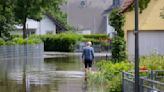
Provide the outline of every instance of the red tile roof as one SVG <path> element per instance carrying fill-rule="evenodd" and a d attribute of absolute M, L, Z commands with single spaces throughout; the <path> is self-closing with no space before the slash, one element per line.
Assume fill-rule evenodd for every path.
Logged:
<path fill-rule="evenodd" d="M 133 4 L 134 0 L 123 0 L 123 3 L 121 7 L 122 7 L 122 12 L 125 12 L 129 7 L 130 6 Z"/>

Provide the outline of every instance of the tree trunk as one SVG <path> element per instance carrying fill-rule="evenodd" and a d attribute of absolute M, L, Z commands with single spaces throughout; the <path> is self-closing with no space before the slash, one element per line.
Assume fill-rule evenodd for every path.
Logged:
<path fill-rule="evenodd" d="M 2 33 L 0 28 L 0 37 L 2 37 Z"/>
<path fill-rule="evenodd" d="M 26 30 L 26 17 L 23 23 L 23 38 L 27 38 L 27 34 L 25 33 L 27 33 Z"/>

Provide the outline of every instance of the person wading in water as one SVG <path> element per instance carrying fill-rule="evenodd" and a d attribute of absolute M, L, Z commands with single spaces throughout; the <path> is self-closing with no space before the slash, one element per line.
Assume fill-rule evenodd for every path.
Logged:
<path fill-rule="evenodd" d="M 82 57 L 82 62 L 84 63 L 85 67 L 85 72 L 91 71 L 92 65 L 94 61 L 94 49 L 91 47 L 92 43 L 91 42 L 87 42 L 86 45 L 87 46 L 83 48 Z"/>

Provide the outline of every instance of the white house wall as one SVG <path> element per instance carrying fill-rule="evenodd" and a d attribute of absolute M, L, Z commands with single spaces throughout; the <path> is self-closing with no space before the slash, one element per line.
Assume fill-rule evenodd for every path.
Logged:
<path fill-rule="evenodd" d="M 36 31 L 36 34 L 46 34 L 47 32 L 51 32 L 55 34 L 56 34 L 56 25 L 52 22 L 54 21 L 50 20 L 46 15 L 38 24 L 39 25 Z"/>
<path fill-rule="evenodd" d="M 27 29 L 35 29 L 39 26 L 38 25 L 39 22 L 32 19 L 27 19 L 26 25 Z"/>
<path fill-rule="evenodd" d="M 143 32 L 139 32 L 139 52 L 140 56 L 143 56 L 152 54 L 154 51 L 158 53 L 159 54 L 164 55 L 164 31 L 145 31 Z M 128 46 L 128 54 L 130 59 L 133 58 L 134 60 L 134 36 L 133 32 L 128 32 L 128 38 L 127 42 Z"/>

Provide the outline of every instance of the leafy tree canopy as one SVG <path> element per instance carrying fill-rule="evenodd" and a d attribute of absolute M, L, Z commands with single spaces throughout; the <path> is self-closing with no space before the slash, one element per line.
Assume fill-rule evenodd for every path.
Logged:
<path fill-rule="evenodd" d="M 121 37 L 124 37 L 124 33 L 123 28 L 125 21 L 125 15 L 124 17 L 123 12 L 122 14 L 120 9 L 113 9 L 110 15 L 109 14 L 109 19 L 110 25 L 114 27 L 115 29 L 116 32 L 117 30 L 117 35 Z"/>
<path fill-rule="evenodd" d="M 60 11 L 59 5 L 60 6 L 62 4 L 63 0 L 16 0 L 15 7 L 15 16 L 17 21 L 23 25 L 23 37 L 25 38 L 27 37 L 26 32 L 26 24 L 27 18 L 33 19 L 36 20 L 40 20 L 46 12 L 48 12 L 52 11 L 56 12 Z"/>
<path fill-rule="evenodd" d="M 14 0 L 0 0 L 0 37 L 6 39 L 7 39 L 8 36 L 9 38 L 9 31 L 15 30 L 14 29 L 13 23 L 14 24 L 15 23 L 14 19 L 13 10 L 14 4 Z"/>

